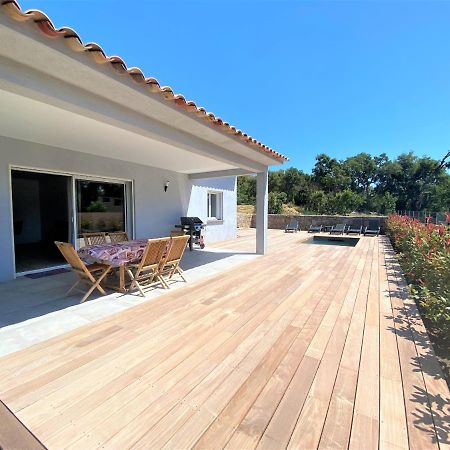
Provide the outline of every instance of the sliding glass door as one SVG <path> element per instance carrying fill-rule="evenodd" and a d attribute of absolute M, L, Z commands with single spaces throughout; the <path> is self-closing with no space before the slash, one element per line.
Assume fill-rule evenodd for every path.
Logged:
<path fill-rule="evenodd" d="M 72 215 L 71 194 L 71 176 L 43 173 L 35 171 L 12 170 L 11 174 L 14 238 L 15 266 L 16 273 L 27 273 L 55 267 L 65 264 L 65 261 L 53 241 L 71 242 L 72 238 L 71 219 Z"/>
<path fill-rule="evenodd" d="M 38 169 L 28 169 L 16 168 L 11 170 L 11 176 L 14 235 L 15 268 L 16 274 L 24 274 L 46 270 L 64 265 L 66 262 L 55 245 L 55 241 L 71 242 L 77 249 L 84 246 L 83 233 L 125 231 L 132 237 L 132 213 L 128 208 L 132 207 L 131 195 L 132 191 L 132 183 L 104 179 L 84 178 L 70 174 L 42 171 Z"/>
<path fill-rule="evenodd" d="M 122 183 L 105 181 L 96 181 L 85 179 L 75 179 L 77 244 L 79 248 L 84 246 L 83 233 L 104 232 L 127 231 L 126 184 Z"/>

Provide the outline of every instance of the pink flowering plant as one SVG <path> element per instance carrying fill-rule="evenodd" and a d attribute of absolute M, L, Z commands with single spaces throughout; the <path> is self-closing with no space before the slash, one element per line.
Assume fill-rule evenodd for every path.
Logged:
<path fill-rule="evenodd" d="M 423 314 L 444 333 L 450 333 L 450 227 L 443 225 L 423 224 L 406 216 L 392 215 L 386 221 L 387 232 L 395 249 L 398 253 L 399 261 L 406 278 L 409 284 L 412 295 L 418 302 Z M 450 219 L 450 214 L 446 214 Z"/>

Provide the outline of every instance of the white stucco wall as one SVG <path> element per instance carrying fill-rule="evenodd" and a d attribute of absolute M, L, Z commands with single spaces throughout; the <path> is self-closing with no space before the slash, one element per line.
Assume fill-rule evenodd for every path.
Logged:
<path fill-rule="evenodd" d="M 206 219 L 207 210 L 206 196 L 208 189 L 224 191 L 224 222 L 207 228 L 207 242 L 232 238 L 236 236 L 236 202 L 235 177 L 220 179 L 190 181 L 187 175 L 148 166 L 68 150 L 4 137 L 0 136 L 0 281 L 14 278 L 13 239 L 10 176 L 10 166 L 27 167 L 60 172 L 129 180 L 133 180 L 133 194 L 134 234 L 136 238 L 158 237 L 167 235 L 182 215 L 193 215 Z M 171 181 L 168 190 L 164 192 L 165 181 Z"/>
<path fill-rule="evenodd" d="M 198 216 L 203 222 L 207 223 L 205 234 L 206 243 L 223 240 L 232 239 L 236 237 L 237 228 L 236 185 L 236 177 L 227 177 L 225 178 L 213 178 L 197 180 L 192 180 L 191 196 L 187 216 Z M 207 195 L 208 191 L 219 191 L 223 193 L 223 220 L 219 221 L 208 221 L 207 214 Z"/>

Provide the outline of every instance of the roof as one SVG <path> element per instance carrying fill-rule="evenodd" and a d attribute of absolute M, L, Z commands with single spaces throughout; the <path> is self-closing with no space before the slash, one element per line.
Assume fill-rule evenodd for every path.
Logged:
<path fill-rule="evenodd" d="M 157 79 L 150 77 L 145 77 L 144 73 L 137 67 L 128 67 L 122 58 L 118 56 L 107 56 L 101 47 L 95 43 L 88 43 L 84 44 L 79 36 L 73 29 L 66 27 L 56 28 L 46 14 L 38 10 L 32 10 L 22 11 L 18 3 L 14 0 L 0 0 L 2 9 L 10 17 L 18 22 L 26 22 L 33 21 L 40 31 L 49 38 L 62 38 L 70 49 L 79 53 L 83 52 L 99 64 L 109 63 L 115 70 L 118 76 L 126 74 L 136 83 L 141 85 L 148 95 L 160 95 L 166 100 L 172 102 L 186 112 L 202 119 L 221 132 L 233 135 L 252 148 L 281 162 L 289 160 L 288 158 L 221 119 L 204 108 L 197 106 L 194 101 L 188 100 L 181 94 L 175 94 L 170 86 L 161 86 Z"/>

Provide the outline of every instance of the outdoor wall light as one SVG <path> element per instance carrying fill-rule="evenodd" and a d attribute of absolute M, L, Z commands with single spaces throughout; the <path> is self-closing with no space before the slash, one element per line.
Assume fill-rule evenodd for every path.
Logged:
<path fill-rule="evenodd" d="M 170 181 L 166 181 L 164 185 L 164 192 L 167 192 L 168 186 L 169 188 Z"/>

